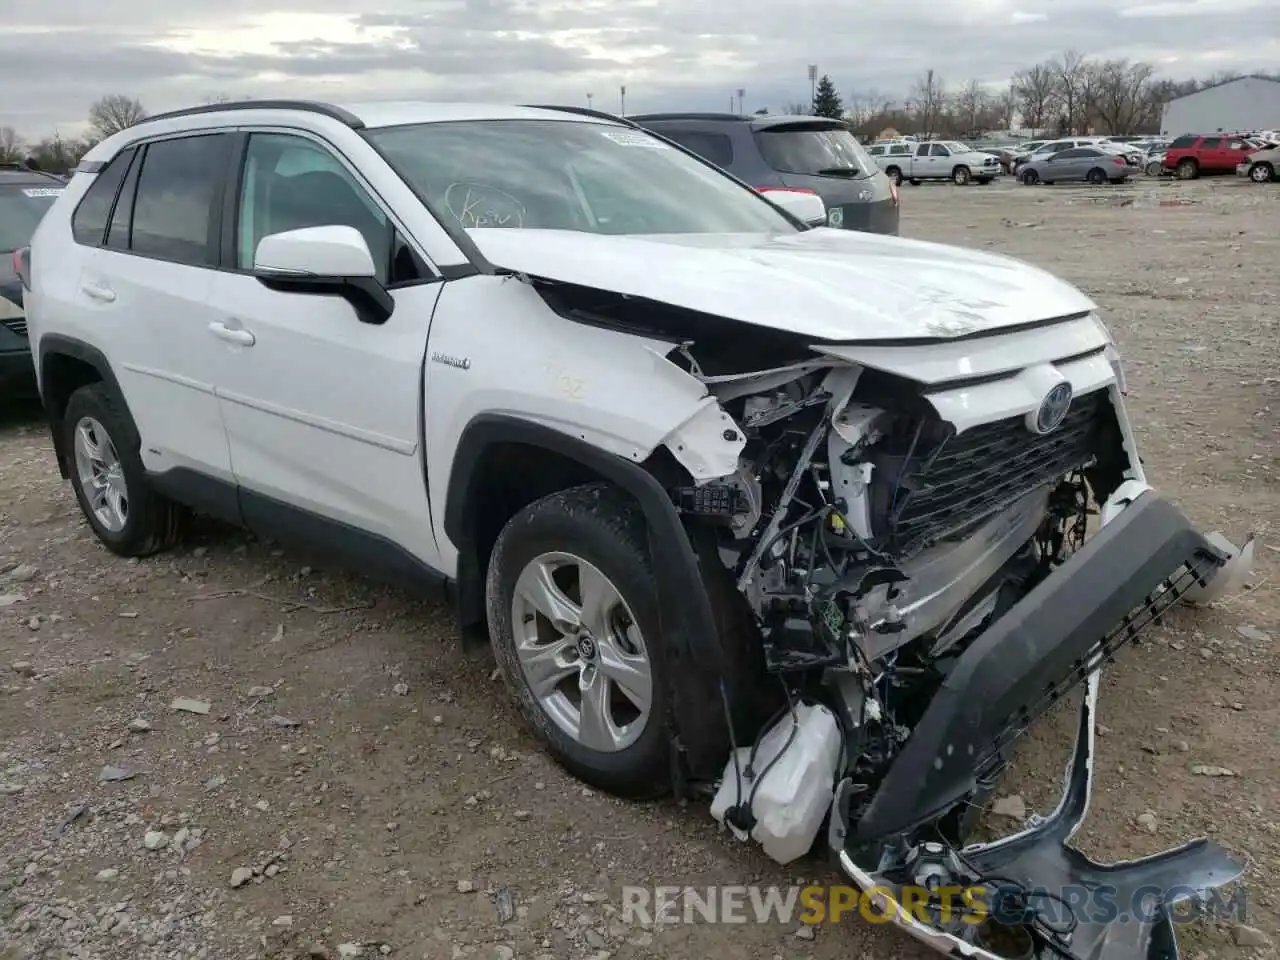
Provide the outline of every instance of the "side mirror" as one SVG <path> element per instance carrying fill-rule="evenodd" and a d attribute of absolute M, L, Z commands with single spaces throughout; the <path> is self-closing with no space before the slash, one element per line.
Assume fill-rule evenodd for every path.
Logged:
<path fill-rule="evenodd" d="M 821 197 L 814 193 L 791 190 L 774 190 L 767 191 L 766 196 L 769 200 L 789 213 L 794 217 L 811 226 L 825 225 L 827 218 L 827 208 Z"/>
<path fill-rule="evenodd" d="M 376 277 L 377 271 L 367 243 L 359 231 L 349 226 L 332 225 L 305 228 L 268 235 L 261 239 L 255 252 L 253 273 L 269 289 L 298 294 L 340 296 L 351 304 L 362 323 L 382 324 L 393 315 L 395 300 Z"/>

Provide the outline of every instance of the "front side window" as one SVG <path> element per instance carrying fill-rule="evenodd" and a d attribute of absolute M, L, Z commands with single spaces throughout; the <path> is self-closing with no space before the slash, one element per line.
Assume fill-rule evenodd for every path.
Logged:
<path fill-rule="evenodd" d="M 367 138 L 438 216 L 454 220 L 465 229 L 502 228 L 567 230 L 617 235 L 793 232 L 799 229 L 760 195 L 642 130 L 577 120 L 492 120 L 415 124 L 366 131 Z"/>
<path fill-rule="evenodd" d="M 258 242 L 266 235 L 310 227 L 327 226 L 350 226 L 359 231 L 370 249 L 380 281 L 387 282 L 392 253 L 393 227 L 377 203 L 332 153 L 304 137 L 278 134 L 252 134 L 249 141 L 240 197 L 237 233 L 237 269 L 252 271 Z"/>
<path fill-rule="evenodd" d="M 213 266 L 217 264 L 216 208 L 228 159 L 229 135 L 213 134 L 153 142 L 147 146 L 139 174 L 134 200 L 129 249 L 134 253 L 197 266 Z"/>

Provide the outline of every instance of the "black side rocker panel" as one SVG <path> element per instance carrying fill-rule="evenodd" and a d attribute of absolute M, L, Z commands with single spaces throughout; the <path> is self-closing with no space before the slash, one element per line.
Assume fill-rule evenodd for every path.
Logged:
<path fill-rule="evenodd" d="M 470 525 L 470 499 L 476 467 L 488 446 L 501 443 L 515 443 L 548 450 L 579 462 L 636 498 L 646 523 L 658 591 L 662 634 L 668 644 L 669 674 L 678 694 L 673 697 L 677 746 L 683 769 L 672 772 L 679 791 L 682 779 L 711 780 L 720 774 L 724 760 L 723 745 L 716 729 L 724 714 L 717 685 L 728 673 L 710 601 L 691 542 L 665 487 L 641 466 L 545 426 L 503 415 L 481 415 L 469 424 L 460 439 L 453 463 L 445 507 L 444 529 L 459 551 L 458 575 L 459 611 L 463 621 L 483 614 L 483 576 L 474 535 Z"/>
<path fill-rule="evenodd" d="M 1150 492 L 1137 499 L 1086 542 L 1084 546 L 981 635 L 959 659 L 942 684 L 856 826 L 863 842 L 902 832 L 939 814 L 975 789 L 977 772 L 1003 733 L 1033 720 L 1032 713 L 1067 678 L 1083 679 L 1100 645 L 1122 627 L 1116 646 L 1138 631 L 1128 616 L 1163 588 L 1167 605 L 1189 587 L 1192 576 L 1205 583 L 1225 561 L 1175 506 Z M 1186 566 L 1192 567 L 1179 591 L 1172 582 L 1175 573 Z"/>

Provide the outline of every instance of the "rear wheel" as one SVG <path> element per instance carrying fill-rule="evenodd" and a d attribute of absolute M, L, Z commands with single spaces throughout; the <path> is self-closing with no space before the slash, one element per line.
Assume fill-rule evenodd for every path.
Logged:
<path fill-rule="evenodd" d="M 1038 183 L 1039 179 L 1039 175 L 1035 170 L 1031 169 L 1032 170 L 1024 170 L 1021 175 L 1021 182 L 1025 185 L 1032 186 Z"/>
<path fill-rule="evenodd" d="M 667 693 L 657 591 L 640 510 L 630 498 L 611 485 L 596 483 L 561 491 L 539 500 L 517 513 L 502 530 L 490 556 L 485 597 L 496 662 L 522 714 L 559 763 L 586 783 L 620 795 L 638 797 L 661 795 L 670 783 L 665 724 Z"/>
<path fill-rule="evenodd" d="M 1162 161 L 1156 160 L 1152 160 L 1147 163 L 1145 167 L 1145 175 L 1153 177 L 1160 176 L 1163 171 L 1163 165 Z"/>
<path fill-rule="evenodd" d="M 952 179 L 955 184 L 959 186 L 967 185 L 970 181 L 972 177 L 971 172 L 968 167 L 962 165 L 956 167 L 952 173 Z"/>
<path fill-rule="evenodd" d="M 1274 178 L 1275 174 L 1274 169 L 1270 163 L 1264 162 L 1260 162 L 1253 165 L 1249 171 L 1249 176 L 1252 181 L 1256 183 L 1264 183 L 1269 182 Z"/>
<path fill-rule="evenodd" d="M 1100 168 L 1094 168 L 1088 172 L 1086 179 L 1090 184 L 1099 185 L 1106 183 L 1107 179 L 1105 171 Z"/>
<path fill-rule="evenodd" d="M 143 557 L 164 550 L 179 541 L 187 511 L 151 490 L 139 454 L 137 436 L 121 399 L 105 384 L 95 383 L 77 389 L 70 397 L 63 417 L 64 447 L 69 457 L 72 485 L 85 517 L 98 539 L 111 551 L 122 556 Z"/>
<path fill-rule="evenodd" d="M 1178 162 L 1176 169 L 1177 175 L 1180 179 L 1188 180 L 1197 178 L 1199 173 L 1197 161 L 1191 158 L 1186 158 Z"/>

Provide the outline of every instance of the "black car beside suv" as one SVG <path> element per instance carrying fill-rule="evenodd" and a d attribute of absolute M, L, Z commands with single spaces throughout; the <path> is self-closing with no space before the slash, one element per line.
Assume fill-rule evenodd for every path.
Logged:
<path fill-rule="evenodd" d="M 42 216 L 65 187 L 65 180 L 53 174 L 32 170 L 18 163 L 2 162 L 0 166 L 0 397 L 35 396 L 36 385 L 22 297 L 22 285 L 19 276 L 18 251 L 27 246 Z"/>
<path fill-rule="evenodd" d="M 629 121 L 670 140 L 714 164 L 766 195 L 771 191 L 798 191 L 818 194 L 827 206 L 827 226 L 895 235 L 900 231 L 897 189 L 843 122 L 822 117 L 789 115 L 742 115 L 707 113 L 661 113 L 626 117 Z"/>

